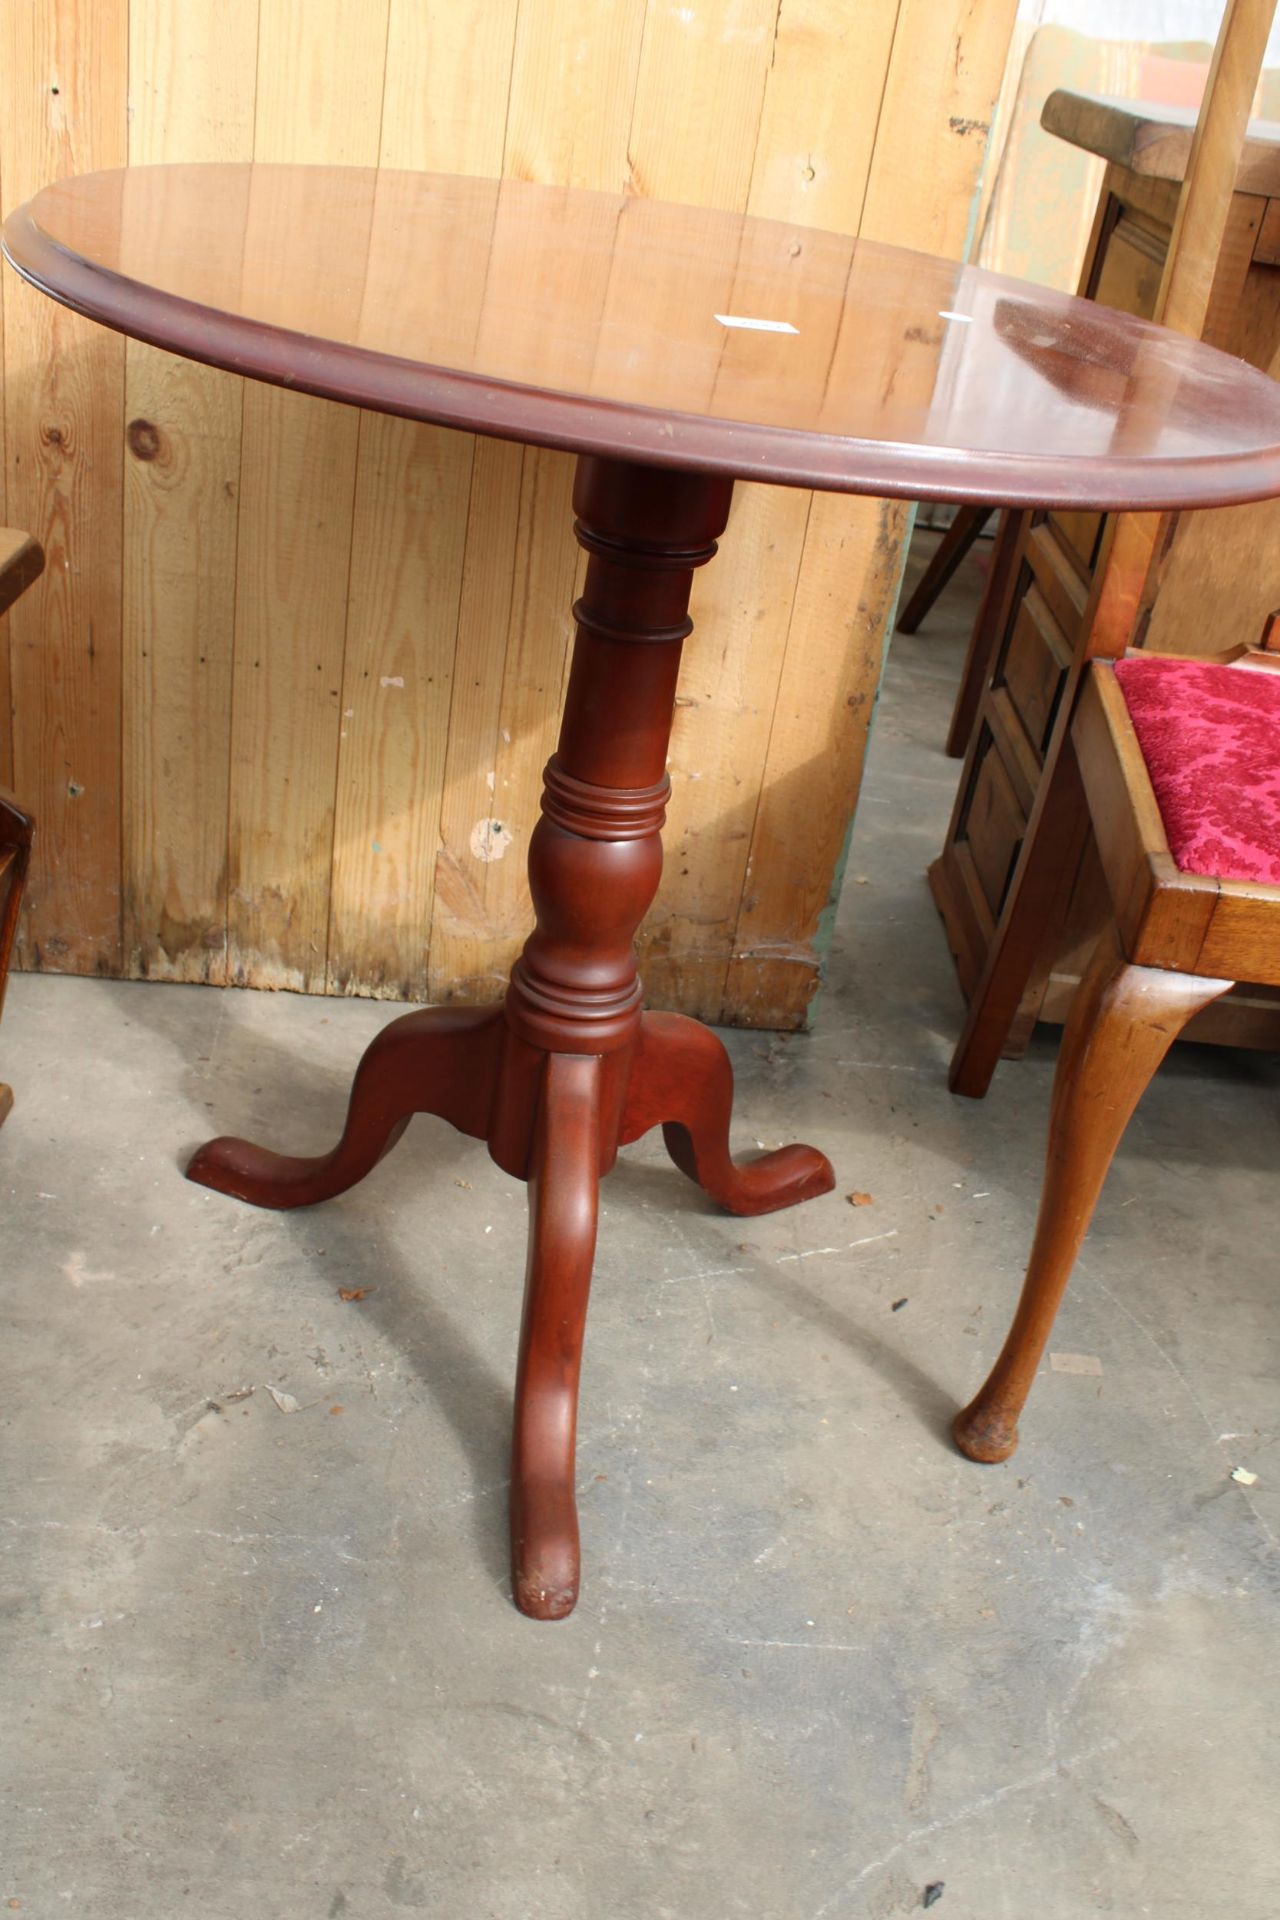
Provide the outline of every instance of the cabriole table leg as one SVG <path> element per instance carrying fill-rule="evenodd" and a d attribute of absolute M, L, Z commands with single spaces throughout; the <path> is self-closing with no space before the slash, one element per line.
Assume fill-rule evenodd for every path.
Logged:
<path fill-rule="evenodd" d="M 413 1112 L 433 1112 L 487 1143 L 495 1161 L 530 1187 L 530 1242 L 516 1391 L 511 1516 L 514 1593 L 520 1610 L 541 1619 L 565 1617 L 576 1602 L 580 1572 L 574 1465 L 578 1381 L 596 1233 L 599 1179 L 611 1169 L 618 1147 L 660 1124 L 675 1163 L 731 1212 L 761 1214 L 831 1189 L 835 1176 L 822 1153 L 790 1145 L 739 1167 L 728 1155 L 733 1076 L 722 1043 L 695 1020 L 643 1013 L 633 937 L 656 892 L 662 864 L 660 833 L 669 791 L 666 760 L 693 570 L 712 558 L 729 513 L 731 481 L 583 457 L 575 484 L 576 534 L 589 559 L 559 745 L 546 770 L 542 815 L 530 841 L 529 870 L 536 920 L 500 1011 L 430 1009 L 395 1020 L 369 1048 L 357 1074 L 343 1138 L 330 1154 L 301 1160 L 225 1137 L 198 1151 L 189 1177 L 260 1205 L 288 1208 L 326 1198 L 355 1183 L 396 1142 Z"/>

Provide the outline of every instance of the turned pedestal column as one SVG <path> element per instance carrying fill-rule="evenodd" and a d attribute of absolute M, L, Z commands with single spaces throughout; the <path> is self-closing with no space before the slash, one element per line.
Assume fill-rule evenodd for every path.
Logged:
<path fill-rule="evenodd" d="M 499 1010 L 428 1009 L 401 1017 L 373 1041 L 356 1073 L 343 1137 L 330 1154 L 303 1160 L 225 1137 L 200 1148 L 189 1168 L 191 1178 L 262 1206 L 293 1207 L 328 1198 L 360 1180 L 394 1144 L 415 1112 L 433 1112 L 486 1143 L 497 1165 L 529 1183 L 529 1249 L 516 1385 L 511 1510 L 514 1591 L 520 1609 L 540 1619 L 564 1617 L 577 1600 L 580 1559 L 573 1476 L 578 1382 L 596 1235 L 599 1183 L 623 1145 L 660 1124 L 672 1159 L 720 1205 L 743 1215 L 774 1210 L 832 1188 L 833 1172 L 820 1152 L 791 1145 L 739 1167 L 728 1155 L 733 1076 L 722 1044 L 696 1020 L 643 1012 L 633 937 L 659 886 L 661 834 L 669 788 L 666 760 L 693 570 L 711 559 L 729 514 L 731 480 L 583 457 L 575 485 L 576 535 L 590 556 L 558 749 L 546 768 L 542 815 L 530 840 L 529 871 L 536 921 Z"/>

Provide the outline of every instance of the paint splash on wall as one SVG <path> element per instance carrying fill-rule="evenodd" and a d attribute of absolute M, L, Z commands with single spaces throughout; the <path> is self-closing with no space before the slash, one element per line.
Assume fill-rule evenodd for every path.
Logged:
<path fill-rule="evenodd" d="M 472 829 L 469 842 L 472 855 L 479 860 L 486 863 L 502 859 L 514 836 L 511 830 L 505 823 L 489 818 L 481 818 Z"/>

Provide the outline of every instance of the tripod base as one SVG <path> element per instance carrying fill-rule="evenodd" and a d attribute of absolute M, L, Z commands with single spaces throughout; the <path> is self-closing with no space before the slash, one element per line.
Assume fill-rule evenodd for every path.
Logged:
<path fill-rule="evenodd" d="M 787 1146 L 742 1164 L 731 1159 L 728 1143 L 733 1093 L 732 1069 L 724 1046 L 712 1031 L 683 1015 L 641 1014 L 632 1045 L 604 1054 L 544 1053 L 517 1036 L 503 1011 L 438 1008 L 410 1013 L 391 1023 L 369 1046 L 354 1079 L 343 1136 L 329 1154 L 297 1158 L 229 1136 L 202 1145 L 187 1168 L 191 1180 L 258 1206 L 287 1210 L 332 1198 L 361 1180 L 395 1144 L 416 1112 L 439 1115 L 465 1134 L 486 1140 L 495 1162 L 530 1185 L 529 1251 L 515 1400 L 511 1518 L 514 1594 L 520 1610 L 538 1619 L 564 1618 L 576 1603 L 580 1566 L 574 1476 L 578 1383 L 597 1225 L 599 1182 L 615 1162 L 618 1148 L 660 1125 L 674 1163 L 720 1205 L 741 1216 L 767 1213 L 831 1190 L 835 1176 L 825 1156 L 808 1146 Z"/>

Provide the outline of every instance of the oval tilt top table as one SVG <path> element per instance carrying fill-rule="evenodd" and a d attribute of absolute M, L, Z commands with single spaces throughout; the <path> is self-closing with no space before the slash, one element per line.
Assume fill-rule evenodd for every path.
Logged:
<path fill-rule="evenodd" d="M 821 1152 L 793 1144 L 741 1165 L 728 1155 L 733 1076 L 720 1040 L 694 1020 L 643 1011 L 632 938 L 659 884 L 669 734 L 693 571 L 714 556 L 737 477 L 830 490 L 1010 505 L 1167 508 L 1237 502 L 1280 493 L 1280 388 L 1239 361 L 1098 306 L 897 249 L 729 214 L 525 183 L 350 169 L 211 165 L 134 169 L 73 179 L 46 190 L 8 219 L 4 251 L 27 280 L 78 312 L 160 347 L 252 377 L 382 411 L 578 453 L 575 535 L 589 556 L 563 722 L 528 856 L 536 923 L 499 1010 L 420 1010 L 393 1021 L 367 1051 L 355 1078 L 344 1133 L 330 1154 L 305 1160 L 225 1137 L 200 1148 L 190 1177 L 258 1205 L 288 1209 L 333 1197 L 366 1175 L 419 1111 L 444 1116 L 530 1187 L 530 1244 L 517 1375 L 511 1508 L 515 1598 L 525 1613 L 555 1619 L 573 1609 L 580 1580 L 574 1461 L 578 1376 L 597 1225 L 597 1188 L 621 1146 L 660 1124 L 675 1164 L 733 1213 L 765 1213 L 831 1189 L 834 1173 Z"/>

